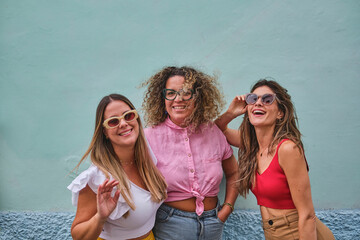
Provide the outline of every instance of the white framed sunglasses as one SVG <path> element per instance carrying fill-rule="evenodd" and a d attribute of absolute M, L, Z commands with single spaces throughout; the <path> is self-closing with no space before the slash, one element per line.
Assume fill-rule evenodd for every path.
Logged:
<path fill-rule="evenodd" d="M 130 122 L 137 119 L 138 118 L 138 114 L 136 110 L 131 110 L 126 112 L 121 116 L 117 117 L 111 117 L 105 120 L 104 119 L 103 126 L 108 129 L 109 129 L 113 128 L 118 127 L 121 121 L 121 119 L 123 119 L 127 122 Z"/>

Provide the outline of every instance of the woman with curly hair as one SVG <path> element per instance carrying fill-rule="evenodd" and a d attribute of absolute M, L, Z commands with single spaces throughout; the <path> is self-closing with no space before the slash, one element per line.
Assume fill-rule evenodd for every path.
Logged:
<path fill-rule="evenodd" d="M 316 217 L 312 201 L 308 169 L 300 132 L 297 126 L 297 116 L 290 96 L 285 89 L 276 82 L 271 80 L 261 79 L 252 88 L 250 94 L 235 97 L 226 112 L 215 121 L 224 134 L 231 145 L 238 147 L 239 175 L 238 185 L 239 193 L 245 198 L 250 189 L 257 198 L 257 202 L 260 208 L 264 233 L 267 240 L 309 239 L 335 239 L 330 230 Z M 226 124 L 243 113 L 244 118 L 239 130 L 228 129 Z"/>
<path fill-rule="evenodd" d="M 90 146 L 80 161 L 76 168 L 90 155 L 92 164 L 89 168 L 81 173 L 67 188 L 72 191 L 73 204 L 77 206 L 76 214 L 71 229 L 72 239 L 122 239 L 145 240 L 154 240 L 152 229 L 154 225 L 156 211 L 166 197 L 166 182 L 156 166 L 156 160 L 148 146 L 143 131 L 140 119 L 132 103 L 124 95 L 112 94 L 101 99 L 97 108 L 95 130 Z"/>
<path fill-rule="evenodd" d="M 231 213 L 238 194 L 234 183 L 237 177 L 237 163 L 230 146 L 219 128 L 212 122 L 219 114 L 224 104 L 221 94 L 217 87 L 216 77 L 212 77 L 190 67 L 165 67 L 145 82 L 142 86 L 148 86 L 143 105 L 146 112 L 145 119 L 151 127 L 145 129 L 145 134 L 158 161 L 158 168 L 164 176 L 168 186 L 168 197 L 158 210 L 154 230 L 155 237 L 160 240 L 183 239 L 221 239 L 224 223 Z M 218 199 L 219 185 L 225 171 L 226 185 L 225 200 L 221 207 Z"/>

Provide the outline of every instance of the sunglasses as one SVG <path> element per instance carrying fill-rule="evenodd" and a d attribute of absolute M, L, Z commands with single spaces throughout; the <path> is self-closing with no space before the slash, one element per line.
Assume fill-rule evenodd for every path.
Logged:
<path fill-rule="evenodd" d="M 166 100 L 170 100 L 171 101 L 175 100 L 176 97 L 179 96 L 183 99 L 181 100 L 187 101 L 191 99 L 192 99 L 194 93 L 192 89 L 185 91 L 181 89 L 178 91 L 176 91 L 172 89 L 163 89 L 163 95 Z"/>
<path fill-rule="evenodd" d="M 261 102 L 265 105 L 271 105 L 274 101 L 276 98 L 276 94 L 265 94 L 261 96 L 259 96 L 253 93 L 251 93 L 246 95 L 245 100 L 248 105 L 252 105 L 256 103 L 259 98 L 261 98 Z"/>
<path fill-rule="evenodd" d="M 105 120 L 104 119 L 103 126 L 108 129 L 109 129 L 113 128 L 118 127 L 121 121 L 122 118 L 123 120 L 124 118 L 125 122 L 130 122 L 138 118 L 138 115 L 136 110 L 131 110 L 129 111 L 128 111 L 121 116 L 119 117 L 111 117 Z"/>

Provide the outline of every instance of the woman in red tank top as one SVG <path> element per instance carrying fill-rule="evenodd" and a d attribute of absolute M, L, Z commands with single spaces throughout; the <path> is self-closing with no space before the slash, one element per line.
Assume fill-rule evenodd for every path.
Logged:
<path fill-rule="evenodd" d="M 271 80 L 261 79 L 252 88 L 250 94 L 235 97 L 226 112 L 215 121 L 226 137 L 230 144 L 239 148 L 239 172 L 238 189 L 240 194 L 245 197 L 251 190 L 256 197 L 262 216 L 264 233 L 267 240 L 278 239 L 284 240 L 289 239 L 335 239 L 330 230 L 316 217 L 312 201 L 308 168 L 305 158 L 300 133 L 297 126 L 297 117 L 290 96 L 285 89 L 276 82 Z M 244 113 L 244 118 L 239 130 L 228 129 L 227 124 L 232 120 Z"/>

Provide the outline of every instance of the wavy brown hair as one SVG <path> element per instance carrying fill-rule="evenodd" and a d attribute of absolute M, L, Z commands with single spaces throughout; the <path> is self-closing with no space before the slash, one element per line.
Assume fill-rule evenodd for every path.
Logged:
<path fill-rule="evenodd" d="M 273 139 L 268 147 L 271 151 L 269 153 L 273 152 L 274 146 L 278 144 L 283 139 L 289 139 L 293 141 L 304 155 L 303 144 L 301 140 L 301 134 L 298 128 L 298 121 L 294 106 L 291 100 L 291 96 L 287 93 L 289 92 L 274 80 L 261 79 L 251 88 L 251 92 L 260 87 L 265 86 L 269 87 L 276 95 L 276 102 L 283 115 L 282 119 L 277 120 L 273 135 Z M 237 183 L 238 183 L 238 189 L 240 194 L 244 197 L 249 193 L 249 189 L 255 184 L 255 179 L 257 168 L 257 152 L 259 151 L 259 147 L 254 126 L 250 123 L 248 114 L 246 111 L 243 121 L 239 128 L 240 136 L 240 142 L 238 154 L 239 166 L 239 176 L 241 176 Z"/>
<path fill-rule="evenodd" d="M 119 188 L 121 194 L 128 204 L 133 210 L 135 209 L 130 190 L 128 178 L 123 168 L 117 155 L 116 155 L 110 140 L 105 137 L 103 124 L 104 120 L 104 112 L 109 103 L 113 101 L 122 101 L 128 105 L 131 109 L 135 109 L 132 103 L 125 96 L 118 94 L 110 94 L 102 99 L 97 107 L 95 129 L 93 137 L 89 147 L 77 165 L 76 170 L 80 165 L 88 156 L 90 154 L 91 161 L 96 166 L 104 173 L 108 179 L 110 174 L 115 180 L 119 181 L 118 190 Z M 140 118 L 136 118 L 139 125 L 139 135 L 135 144 L 135 163 L 139 171 L 141 177 L 155 202 L 160 202 L 166 199 L 167 195 L 166 190 L 167 186 L 164 178 L 154 164 L 149 152 L 147 143 L 145 139 L 143 129 Z"/>
<path fill-rule="evenodd" d="M 185 120 L 186 126 L 190 124 L 196 129 L 200 124 L 210 122 L 218 116 L 225 104 L 219 85 L 217 81 L 217 76 L 211 76 L 206 74 L 191 67 L 183 66 L 184 67 L 179 67 L 169 66 L 171 67 L 166 67 L 151 77 L 140 86 L 148 86 L 144 98 L 142 106 L 145 112 L 144 118 L 147 125 L 155 126 L 165 121 L 167 117 L 164 98 L 162 92 L 166 85 L 168 79 L 173 76 L 182 76 L 185 78 L 184 87 L 189 89 L 193 89 L 194 93 L 195 108 L 191 115 Z"/>

